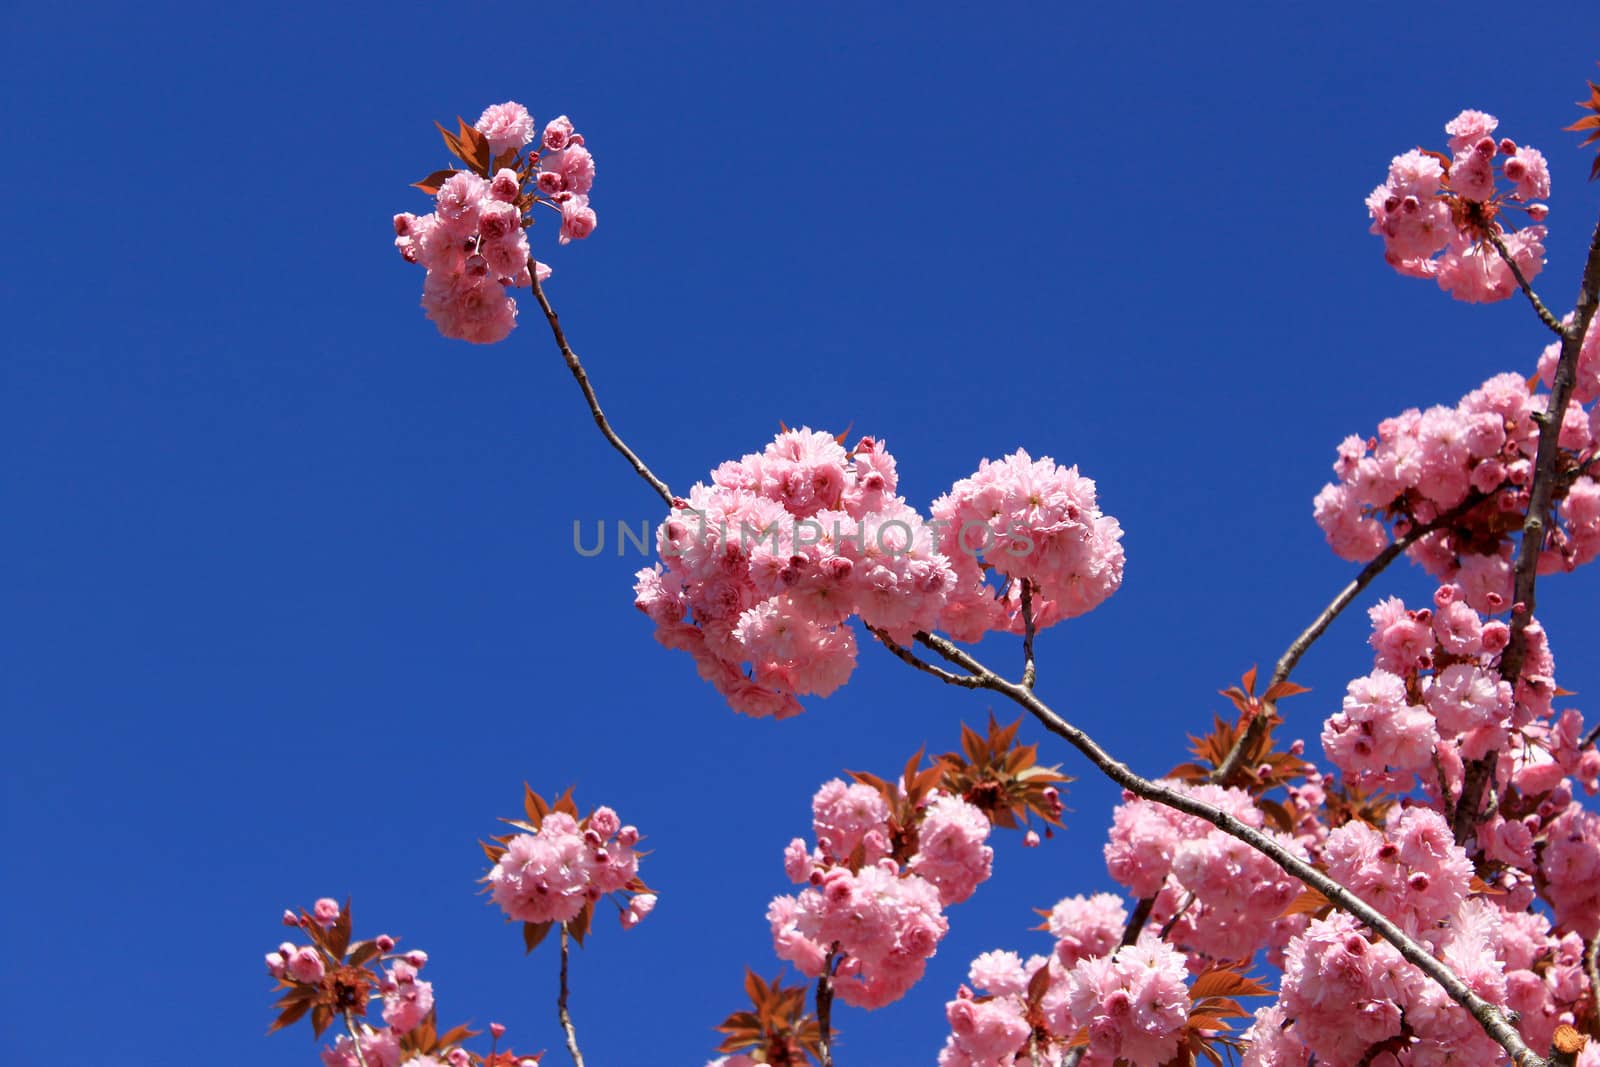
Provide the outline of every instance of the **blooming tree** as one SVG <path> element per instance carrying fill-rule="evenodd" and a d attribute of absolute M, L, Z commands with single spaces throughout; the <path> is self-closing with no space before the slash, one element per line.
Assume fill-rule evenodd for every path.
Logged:
<path fill-rule="evenodd" d="M 1366 204 L 1389 265 L 1471 303 L 1524 297 L 1554 341 L 1451 405 L 1403 412 L 1337 445 L 1333 481 L 1315 497 L 1313 512 L 1335 554 L 1364 566 L 1284 652 L 1262 688 L 1255 668 L 1225 692 L 1238 713 L 1193 740 L 1194 760 L 1150 777 L 1118 760 L 1039 694 L 1038 634 L 1101 605 L 1123 582 L 1122 529 L 1079 468 L 1019 452 L 980 464 L 922 511 L 898 493 L 898 461 L 883 441 L 787 427 L 765 446 L 724 463 L 679 496 L 613 430 L 542 286 L 551 275 L 528 241 L 539 208 L 557 212 L 561 245 L 593 232 L 594 157 L 565 115 L 536 132 L 526 108 L 507 102 L 443 137 L 461 164 L 416 183 L 435 199 L 432 214 L 395 216 L 400 255 L 426 268 L 422 306 L 444 335 L 483 344 L 504 339 L 516 323 L 515 288 L 530 290 L 603 435 L 664 503 L 655 564 L 636 575 L 635 600 L 663 645 L 690 654 L 701 676 L 737 713 L 785 718 L 844 686 L 866 641 L 939 682 L 1004 696 L 1123 788 L 1104 850 L 1108 873 L 1129 895 L 1066 896 L 1039 910 L 1054 948 L 1027 957 L 1002 946 L 978 956 L 949 1002 L 941 1067 L 1178 1065 L 1239 1055 L 1247 1067 L 1600 1064 L 1600 973 L 1600 817 L 1580 799 L 1600 791 L 1598 737 L 1558 685 L 1550 641 L 1535 612 L 1537 579 L 1577 570 L 1600 554 L 1600 227 L 1595 230 L 1573 309 L 1557 316 L 1531 285 L 1543 265 L 1551 168 L 1541 152 L 1500 135 L 1493 116 L 1469 109 L 1445 124 L 1446 148 L 1400 154 Z M 1015 829 L 1031 847 L 1058 825 L 1066 776 L 991 717 L 986 733 L 962 726 L 959 751 L 911 758 L 896 777 L 858 773 L 820 785 L 810 833 L 782 849 L 781 868 L 798 888 L 767 905 L 774 952 L 807 982 L 745 976 L 751 1004 L 723 1021 L 719 1065 L 833 1063 L 833 1003 L 875 1010 L 903 997 L 993 867 L 992 834 Z M 424 952 L 401 953 L 390 936 L 352 943 L 349 906 L 327 899 L 283 919 L 303 935 L 266 956 L 281 990 L 279 1021 L 345 1031 L 322 1055 L 329 1067 L 517 1065 L 538 1059 L 500 1050 L 498 1023 L 488 1053 L 468 1050 L 468 1030 L 439 1032 Z M 625 929 L 650 913 L 657 898 L 639 877 L 638 832 L 605 806 L 581 817 L 569 794 L 550 805 L 530 789 L 515 833 L 487 842 L 486 890 L 534 950 L 554 928 L 560 944 L 559 1020 L 573 1061 L 583 1063 L 568 1005 L 568 942 L 588 936 L 597 903 L 612 900 Z M 1402 554 L 1437 582 L 1430 603 L 1383 598 L 1370 608 L 1372 662 L 1320 727 L 1320 766 L 1300 739 L 1282 744 L 1279 702 L 1306 692 L 1289 678 L 1310 645 Z M 964 647 L 997 630 L 1020 639 L 1020 671 L 1011 679 Z M 1591 84 L 1590 114 L 1573 126 L 1600 140 L 1600 88 Z"/>

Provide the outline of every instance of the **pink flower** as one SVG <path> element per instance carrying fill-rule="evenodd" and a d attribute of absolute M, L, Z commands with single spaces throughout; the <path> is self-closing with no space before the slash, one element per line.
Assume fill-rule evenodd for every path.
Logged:
<path fill-rule="evenodd" d="M 545 174 L 554 176 L 557 184 L 548 192 L 567 192 L 580 195 L 589 193 L 595 177 L 595 165 L 591 153 L 581 144 L 573 143 L 559 151 L 549 152 L 540 157 L 540 189 L 547 189 Z"/>
<path fill-rule="evenodd" d="M 1483 112 L 1469 109 L 1463 111 L 1444 126 L 1445 132 L 1451 135 L 1449 146 L 1453 152 L 1458 152 L 1492 134 L 1498 126 L 1498 120 L 1493 116 Z"/>
<path fill-rule="evenodd" d="M 1063 968 L 1069 968 L 1081 959 L 1107 954 L 1118 944 L 1127 920 L 1126 910 L 1120 898 L 1110 893 L 1099 893 L 1089 897 L 1076 896 L 1063 899 L 1052 908 L 1046 922 L 1049 933 L 1058 940 L 1053 953 Z"/>
<path fill-rule="evenodd" d="M 1162 1064 L 1176 1051 L 1178 1036 L 1187 1020 L 1190 1002 L 1185 982 L 1187 971 L 1183 954 L 1161 942 L 1149 941 L 1117 949 L 1114 955 L 1081 960 L 1069 971 L 1069 1007 L 1074 1024 L 1088 1029 L 1091 1050 L 1107 1058 L 1142 1064 Z"/>
<path fill-rule="evenodd" d="M 547 817 L 538 835 L 520 834 L 508 841 L 507 849 L 488 876 L 493 899 L 512 919 L 527 922 L 563 922 L 576 918 L 588 899 L 587 892 L 594 861 L 591 849 L 576 830 L 576 825 L 554 813 Z"/>
<path fill-rule="evenodd" d="M 838 862 L 846 861 L 858 846 L 865 846 L 864 862 L 872 863 L 887 854 L 889 808 L 879 791 L 861 783 L 849 784 L 835 778 L 820 787 L 813 799 L 813 829 L 818 846 L 829 861 Z"/>
<path fill-rule="evenodd" d="M 309 946 L 301 946 L 293 950 L 292 954 L 285 954 L 286 968 L 291 978 L 300 983 L 314 984 L 320 981 L 326 972 L 324 961 L 321 954 L 316 948 Z"/>
<path fill-rule="evenodd" d="M 990 833 L 990 822 L 983 812 L 959 797 L 935 792 L 928 804 L 918 839 L 918 852 L 909 860 L 908 869 L 937 887 L 941 904 L 946 907 L 969 899 L 979 883 L 987 879 L 991 872 L 993 850 L 984 843 Z"/>
<path fill-rule="evenodd" d="M 407 1033 L 421 1023 L 433 1007 L 432 983 L 417 980 L 415 967 L 404 961 L 397 961 L 390 967 L 384 998 L 383 1017 L 397 1035 Z"/>
<path fill-rule="evenodd" d="M 638 893 L 630 896 L 627 908 L 620 915 L 621 924 L 626 929 L 631 928 L 652 912 L 657 901 L 656 895 L 648 893 Z"/>
<path fill-rule="evenodd" d="M 981 1003 L 971 999 L 959 998 L 946 1004 L 946 1013 L 951 1029 L 951 1044 L 971 1064 L 998 1064 L 1023 1047 L 1031 1031 L 1029 1024 L 1024 1020 L 1017 1004 L 1006 998 Z"/>
<path fill-rule="evenodd" d="M 448 178 L 440 187 L 436 195 L 435 216 L 439 225 L 453 237 L 466 237 L 477 229 L 480 209 L 488 193 L 489 183 L 477 175 L 467 171 L 460 171 Z"/>
<path fill-rule="evenodd" d="M 561 115 L 549 122 L 543 131 L 542 144 L 545 150 L 553 152 L 562 150 L 567 146 L 574 132 L 573 125 L 566 115 Z"/>
<path fill-rule="evenodd" d="M 359 1056 L 350 1036 L 340 1035 L 331 1049 L 325 1049 L 321 1055 L 324 1067 L 363 1067 L 399 1067 L 401 1052 L 396 1034 L 388 1029 L 375 1030 L 362 1024 L 359 1028 Z"/>
<path fill-rule="evenodd" d="M 1519 149 L 1502 163 L 1502 170 L 1506 178 L 1516 184 L 1515 196 L 1528 201 L 1544 199 L 1550 195 L 1550 175 L 1545 157 L 1536 149 L 1524 146 Z"/>
<path fill-rule="evenodd" d="M 562 222 L 559 239 L 562 244 L 586 238 L 592 233 L 597 223 L 597 216 L 590 206 L 586 195 L 578 194 L 562 203 Z"/>
<path fill-rule="evenodd" d="M 507 102 L 487 107 L 475 124 L 476 129 L 488 138 L 492 153 L 497 156 L 510 149 L 520 149 L 533 140 L 534 132 L 533 119 L 525 107 L 515 102 Z"/>
<path fill-rule="evenodd" d="M 521 189 L 521 181 L 515 170 L 507 168 L 501 168 L 491 179 L 488 192 L 489 197 L 496 201 L 514 204 L 520 195 Z"/>
<path fill-rule="evenodd" d="M 321 898 L 314 903 L 313 916 L 315 922 L 324 928 L 331 928 L 339 919 L 341 912 L 340 904 L 332 898 Z"/>

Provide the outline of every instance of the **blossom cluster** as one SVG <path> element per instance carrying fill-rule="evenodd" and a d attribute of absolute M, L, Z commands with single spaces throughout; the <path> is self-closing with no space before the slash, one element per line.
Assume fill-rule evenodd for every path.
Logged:
<path fill-rule="evenodd" d="M 638 877 L 640 833 L 633 825 L 624 825 L 614 810 L 602 805 L 580 820 L 568 794 L 551 806 L 530 789 L 525 793 L 528 821 L 505 820 L 523 832 L 498 838 L 496 845 L 485 848 L 495 862 L 484 879 L 493 900 L 510 919 L 541 928 L 550 924 L 573 924 L 576 929 L 586 930 L 593 904 L 609 896 L 620 898 L 619 917 L 623 928 L 631 928 L 652 911 L 658 899 Z"/>
<path fill-rule="evenodd" d="M 432 983 L 418 977 L 429 956 L 420 950 L 396 952 L 396 939 L 388 935 L 351 943 L 350 911 L 331 898 L 322 898 L 308 911 L 285 910 L 282 923 L 303 933 L 311 944 L 286 941 L 265 957 L 268 973 L 280 983 L 279 1016 L 272 1029 L 276 1030 L 308 1016 L 315 1033 L 319 1036 L 333 1024 L 344 1024 L 346 1031 L 320 1053 L 324 1067 L 475 1067 L 491 1063 L 495 1067 L 534 1067 L 541 1055 L 521 1056 L 509 1051 L 492 1051 L 487 1059 L 467 1051 L 460 1042 L 476 1033 L 462 1026 L 443 1033 L 438 1032 Z M 373 1027 L 364 1021 L 371 1003 L 381 1004 L 382 1027 Z M 491 1025 L 497 1047 L 505 1028 Z"/>
<path fill-rule="evenodd" d="M 1170 941 L 1206 958 L 1217 960 L 1247 960 L 1281 932 L 1276 922 L 1301 890 L 1300 882 L 1284 873 L 1270 859 L 1203 820 L 1127 794 L 1116 812 L 1104 852 L 1109 874 L 1137 897 L 1155 899 L 1153 916 L 1168 928 Z M 1189 786 L 1169 782 L 1195 798 L 1230 814 L 1252 828 L 1262 831 L 1294 854 L 1307 858 L 1302 844 L 1277 829 L 1265 829 L 1265 815 L 1245 790 L 1210 785 Z"/>
<path fill-rule="evenodd" d="M 1372 219 L 1371 232 L 1383 237 L 1386 260 L 1402 275 L 1433 278 L 1457 299 L 1484 303 L 1507 298 L 1519 289 L 1512 270 L 1489 243 L 1490 235 L 1499 236 L 1524 279 L 1532 279 L 1543 267 L 1546 207 L 1541 201 L 1551 192 L 1547 162 L 1539 150 L 1492 136 L 1499 121 L 1481 111 L 1465 110 L 1445 126 L 1451 154 L 1415 149 L 1393 159 L 1385 182 L 1368 195 L 1366 205 Z M 1521 209 L 1532 223 L 1514 231 L 1504 228 L 1507 209 Z M 1500 178 L 1510 185 L 1503 191 L 1498 184 Z"/>
<path fill-rule="evenodd" d="M 898 999 L 919 979 L 949 926 L 942 909 L 967 899 L 990 874 L 993 852 L 986 843 L 991 825 L 984 813 L 963 799 L 935 790 L 915 800 L 901 794 L 893 806 L 880 790 L 859 782 L 851 784 L 836 779 L 821 786 L 813 800 L 814 848 L 797 838 L 785 850 L 785 870 L 793 882 L 807 886 L 799 894 L 775 897 L 767 912 L 777 954 L 814 979 L 832 964 L 836 991 L 843 1002 L 863 1008 L 877 1008 Z"/>
<path fill-rule="evenodd" d="M 1339 482 L 1326 485 L 1315 497 L 1314 514 L 1334 551 L 1343 558 L 1362 562 L 1378 555 L 1390 541 L 1389 523 L 1397 535 L 1432 524 L 1457 508 L 1465 511 L 1417 540 L 1407 551 L 1435 577 L 1461 585 L 1469 605 L 1483 614 L 1509 609 L 1512 592 L 1512 535 L 1519 531 L 1527 508 L 1542 419 L 1548 407 L 1548 392 L 1531 392 L 1522 376 L 1503 372 L 1466 395 L 1454 408 L 1435 406 L 1424 412 L 1413 409 L 1380 423 L 1376 438 L 1347 437 L 1340 445 L 1334 468 Z M 1576 383 L 1562 421 L 1553 500 L 1558 504 L 1540 561 L 1541 573 L 1570 570 L 1600 555 L 1600 482 L 1594 461 L 1600 441 L 1600 326 L 1591 325 L 1581 346 Z M 1552 347 L 1540 359 L 1538 378 L 1549 385 L 1557 353 Z"/>
<path fill-rule="evenodd" d="M 492 343 L 504 339 L 514 327 L 518 307 L 505 289 L 530 286 L 534 270 L 542 282 L 551 270 L 533 259 L 526 231 L 533 223 L 528 213 L 535 204 L 544 203 L 561 212 L 560 244 L 587 237 L 596 226 L 596 216 L 588 201 L 595 171 L 593 158 L 566 115 L 546 125 L 538 146 L 523 156 L 535 136 L 533 119 L 523 105 L 509 102 L 488 107 L 473 127 L 462 126 L 460 137 L 445 133 L 447 144 L 473 169 L 440 172 L 417 184 L 435 195 L 435 210 L 424 217 L 405 212 L 394 217 L 395 245 L 404 259 L 426 267 L 422 306 L 443 335 L 476 343 Z"/>
<path fill-rule="evenodd" d="M 1118 522 L 1098 511 L 1093 482 L 1047 458 L 1035 461 L 1020 451 L 959 482 L 933 506 L 934 520 L 926 520 L 897 494 L 897 463 L 882 442 L 866 436 L 849 452 L 834 436 L 804 428 L 781 432 L 764 451 L 721 464 L 708 485 L 698 483 L 658 529 L 657 545 L 663 564 L 637 572 L 636 605 L 656 623 L 659 642 L 692 653 L 700 672 L 740 713 L 784 717 L 800 712 L 799 694 L 830 695 L 854 670 L 857 647 L 851 617 L 903 644 L 919 631 L 944 630 L 961 640 L 975 640 L 988 630 L 1021 628 L 1021 581 L 1034 583 L 1033 616 L 1037 627 L 1087 611 L 1119 585 L 1123 563 Z M 998 588 L 985 582 L 986 568 L 1006 581 Z"/>
<path fill-rule="evenodd" d="M 1191 1014 L 1185 954 L 1152 936 L 1131 945 L 1116 945 L 1120 921 L 1107 950 L 1065 962 L 1074 952 L 1063 953 L 1059 941 L 1055 954 L 1023 959 L 1014 952 L 997 950 L 981 954 L 969 968 L 969 981 L 945 1007 L 951 1031 L 938 1058 L 939 1067 L 1019 1067 L 1036 1062 L 1058 1063 L 1060 1054 L 1078 1034 L 1088 1044 L 1082 1063 L 1090 1067 L 1109 1067 L 1114 1063 L 1158 1064 L 1171 1061 Z M 1063 900 L 1056 911 L 1087 905 L 1084 897 Z"/>

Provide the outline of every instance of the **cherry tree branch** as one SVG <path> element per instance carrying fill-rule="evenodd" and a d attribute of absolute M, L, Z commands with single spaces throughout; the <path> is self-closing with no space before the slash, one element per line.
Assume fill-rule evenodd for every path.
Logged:
<path fill-rule="evenodd" d="M 1489 241 L 1509 269 L 1521 289 L 1532 305 L 1538 317 L 1545 325 L 1559 336 L 1564 336 L 1564 330 L 1560 322 L 1548 309 L 1526 279 L 1508 249 L 1499 233 L 1491 231 L 1487 236 Z"/>
<path fill-rule="evenodd" d="M 1518 1067 L 1548 1067 L 1545 1060 L 1528 1047 L 1500 1010 L 1475 994 L 1460 977 L 1370 904 L 1263 832 L 1249 826 L 1227 812 L 1171 787 L 1143 778 L 1107 752 L 1084 731 L 1074 726 L 1027 688 L 999 676 L 960 647 L 937 635 L 918 633 L 917 641 L 980 680 L 982 687 L 1006 697 L 1031 714 L 1042 725 L 1080 751 L 1099 771 L 1133 795 L 1202 819 L 1271 859 L 1276 865 L 1367 925 L 1471 1014 L 1488 1035 L 1506 1049 Z"/>
<path fill-rule="evenodd" d="M 819 1031 L 818 1053 L 819 1067 L 833 1067 L 831 1052 L 831 1011 L 834 995 L 832 980 L 833 968 L 839 953 L 838 944 L 836 941 L 826 956 L 821 974 L 818 979 L 816 993 L 816 1002 Z"/>
<path fill-rule="evenodd" d="M 578 1046 L 575 1030 L 568 1009 L 569 986 L 568 981 L 568 961 L 569 953 L 567 924 L 563 922 L 560 929 L 560 980 L 558 1000 L 558 1015 L 568 1051 L 576 1067 L 584 1067 L 584 1061 Z"/>
<path fill-rule="evenodd" d="M 368 1067 L 352 1011 L 347 1009 L 344 1013 L 344 1019 L 352 1044 L 356 1060 L 360 1067 Z"/>
<path fill-rule="evenodd" d="M 1021 685 L 1031 690 L 1035 684 L 1037 671 L 1034 653 L 1034 642 L 1036 629 L 1032 608 L 1032 581 L 1023 577 L 1020 588 L 1020 605 L 1025 628 L 1023 645 L 1024 657 L 1024 668 Z"/>
<path fill-rule="evenodd" d="M 1487 499 L 1489 495 L 1473 491 L 1460 505 L 1445 512 L 1429 523 L 1414 528 L 1389 545 L 1365 566 L 1291 643 L 1277 661 L 1267 689 L 1287 679 L 1303 656 L 1337 618 L 1385 569 L 1418 540 L 1435 531 L 1451 524 Z M 1276 700 L 1263 701 L 1262 710 L 1251 721 L 1222 761 L 1209 777 L 1213 783 L 1222 783 L 1234 774 L 1244 755 L 1256 742 L 1275 712 Z"/>
<path fill-rule="evenodd" d="M 1156 895 L 1138 900 L 1125 926 L 1125 930 L 1119 942 L 1120 946 L 1125 947 L 1136 944 L 1156 902 Z"/>
<path fill-rule="evenodd" d="M 569 345 L 557 314 L 543 291 L 538 277 L 537 264 L 530 256 L 528 267 L 530 274 L 532 291 L 544 314 L 569 370 L 581 389 L 597 427 L 613 448 L 627 460 L 639 477 L 646 481 L 670 508 L 674 497 L 669 488 L 623 441 L 610 425 L 599 404 L 596 394 L 578 357 Z"/>
<path fill-rule="evenodd" d="M 1535 611 L 1538 560 L 1545 540 L 1557 478 L 1556 465 L 1559 453 L 1559 437 L 1575 379 L 1578 356 L 1600 300 L 1600 223 L 1596 223 L 1570 324 L 1558 328 L 1562 338 L 1559 357 L 1552 379 L 1550 397 L 1542 419 L 1528 505 L 1514 571 L 1514 586 L 1509 643 L 1500 660 L 1500 676 L 1516 688 L 1527 649 L 1526 631 Z M 1470 839 L 1483 815 L 1483 795 L 1495 769 L 1498 753 L 1490 752 L 1483 759 L 1471 761 L 1466 768 L 1462 791 L 1453 817 L 1453 830 L 1458 844 Z"/>
<path fill-rule="evenodd" d="M 873 635 L 902 661 L 951 685 L 991 690 L 1017 703 L 1049 730 L 1082 752 L 1102 773 L 1134 795 L 1202 819 L 1271 859 L 1275 864 L 1366 924 L 1470 1013 L 1520 1067 L 1551 1067 L 1530 1049 L 1500 1011 L 1473 993 L 1460 978 L 1374 908 L 1271 838 L 1223 811 L 1170 787 L 1142 778 L 1038 698 L 1032 691 L 1032 630 L 1030 590 L 1023 588 L 1027 632 L 1024 683 L 1007 681 L 947 639 L 926 633 L 915 635 L 918 642 L 968 673 L 963 677 L 925 662 L 878 630 Z M 1572 326 L 1562 329 L 1562 353 L 1552 390 L 1551 414 L 1543 421 L 1530 506 L 1517 567 L 1517 599 L 1526 609 L 1513 617 L 1512 640 L 1507 653 L 1519 671 L 1524 631 L 1532 611 L 1532 582 L 1544 533 L 1543 517 L 1551 498 L 1556 439 L 1571 388 L 1577 353 L 1594 312 L 1600 281 L 1600 229 L 1596 229 Z M 530 261 L 531 286 L 566 362 L 580 388 L 601 433 L 670 508 L 673 498 L 669 489 L 609 426 L 579 359 L 572 350 L 537 277 L 536 264 Z M 1345 589 L 1281 657 L 1274 678 L 1282 681 L 1310 646 L 1352 599 L 1410 544 L 1436 524 L 1430 524 L 1390 546 Z M 567 1009 L 567 932 L 563 923 L 559 1014 L 575 1067 L 584 1067 Z M 1513 264 L 1512 269 L 1537 307 L 1543 307 Z M 1131 920 L 1127 931 L 1136 939 L 1144 923 Z M 819 985 L 819 1018 L 822 1012 L 822 990 Z M 1235 766 L 1240 756 L 1230 753 L 1229 759 Z"/>
<path fill-rule="evenodd" d="M 883 630 L 864 623 L 870 633 L 893 654 L 907 664 L 948 684 L 969 688 L 983 688 L 983 683 L 979 679 L 969 676 L 957 675 L 927 662 L 916 656 L 914 652 L 898 643 Z"/>

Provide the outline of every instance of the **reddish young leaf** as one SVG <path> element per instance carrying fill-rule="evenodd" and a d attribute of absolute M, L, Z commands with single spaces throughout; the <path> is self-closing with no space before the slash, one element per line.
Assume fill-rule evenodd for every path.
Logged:
<path fill-rule="evenodd" d="M 594 905 L 594 901 L 587 901 L 576 917 L 566 923 L 567 928 L 574 941 L 581 947 L 591 927 Z"/>
<path fill-rule="evenodd" d="M 481 1031 L 472 1030 L 464 1024 L 452 1028 L 437 1039 L 436 1045 L 441 1047 L 454 1045 L 479 1035 Z"/>
<path fill-rule="evenodd" d="M 463 157 L 480 176 L 488 177 L 491 160 L 491 151 L 487 138 L 474 127 L 467 124 L 458 116 L 459 131 L 457 138 L 463 150 Z"/>
<path fill-rule="evenodd" d="M 411 184 L 428 195 L 435 195 L 439 189 L 450 177 L 459 172 L 453 168 L 448 168 L 433 172 L 420 181 Z"/>
<path fill-rule="evenodd" d="M 284 1027 L 291 1025 L 305 1015 L 312 1007 L 313 1001 L 309 999 L 300 1001 L 285 1008 L 276 1020 L 270 1025 L 268 1030 L 269 1034 Z"/>
<path fill-rule="evenodd" d="M 543 941 L 553 926 L 552 922 L 547 921 L 541 923 L 523 922 L 523 933 L 525 948 L 525 953 L 529 953 Z"/>
<path fill-rule="evenodd" d="M 1262 698 L 1265 701 L 1274 701 L 1283 697 L 1307 693 L 1311 691 L 1309 687 L 1300 686 L 1296 683 L 1285 680 L 1275 683 L 1267 689 Z"/>
<path fill-rule="evenodd" d="M 1272 993 L 1271 989 L 1233 967 L 1214 967 L 1198 975 L 1190 989 L 1190 997 L 1196 1001 L 1208 997 L 1264 996 Z"/>
<path fill-rule="evenodd" d="M 350 904 L 350 899 L 348 895 L 338 918 L 329 932 L 327 947 L 330 953 L 337 959 L 343 959 L 349 945 L 352 932 L 352 918 Z"/>
<path fill-rule="evenodd" d="M 463 146 L 459 138 L 436 121 L 436 125 L 444 139 L 448 150 L 464 162 L 469 162 L 464 152 Z"/>
<path fill-rule="evenodd" d="M 1307 886 L 1301 893 L 1284 911 L 1280 917 L 1288 917 L 1302 914 L 1313 915 L 1325 908 L 1331 907 L 1332 903 L 1320 891 Z"/>

